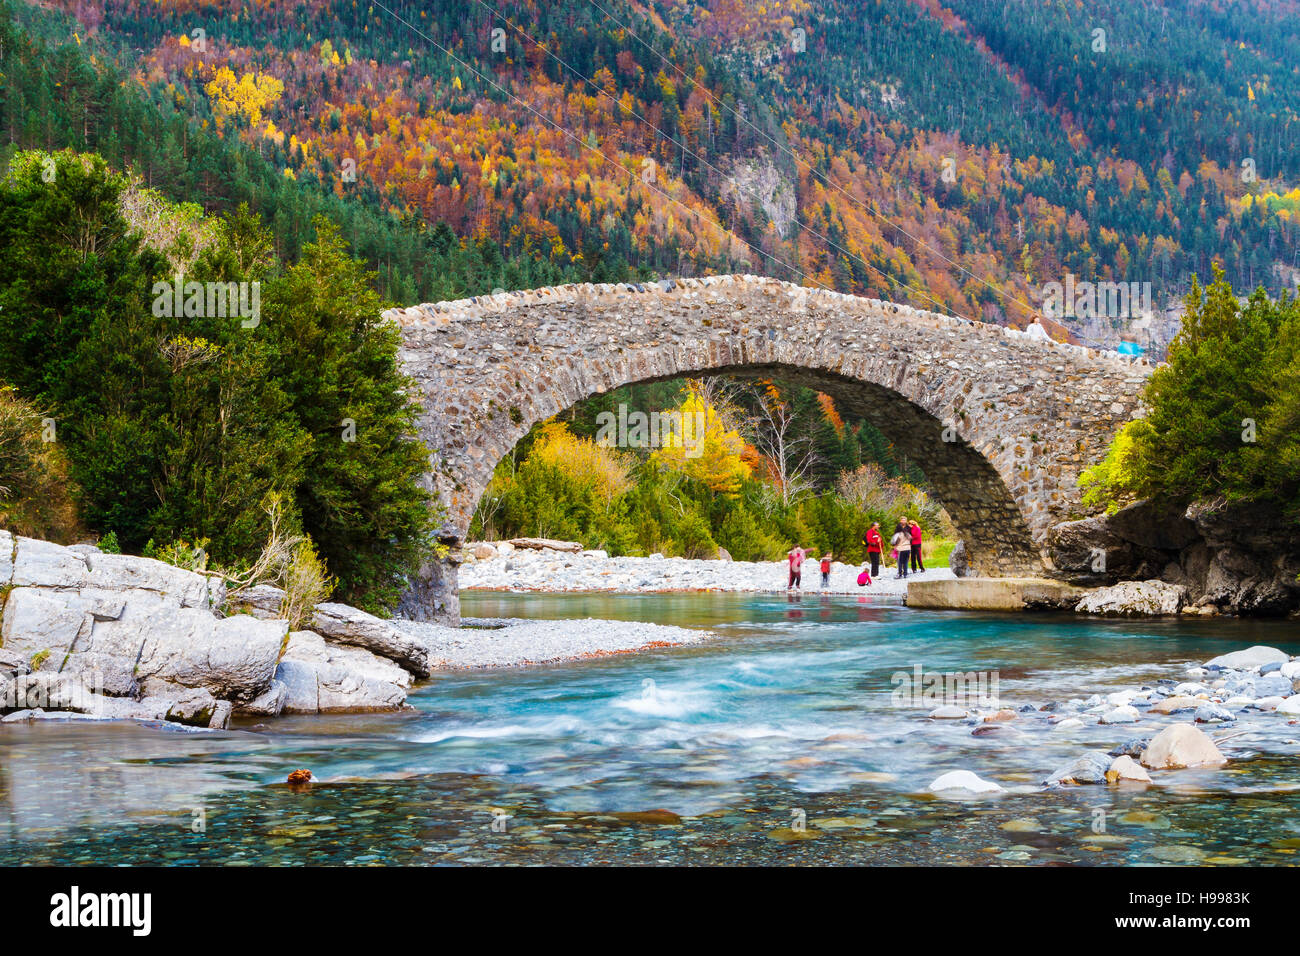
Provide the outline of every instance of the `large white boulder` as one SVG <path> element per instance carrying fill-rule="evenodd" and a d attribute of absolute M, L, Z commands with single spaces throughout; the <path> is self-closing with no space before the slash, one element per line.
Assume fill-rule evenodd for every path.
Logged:
<path fill-rule="evenodd" d="M 399 630 L 387 621 L 350 606 L 332 602 L 318 605 L 311 619 L 312 629 L 333 643 L 353 645 L 395 662 L 418 677 L 430 676 L 433 666 L 429 650 L 421 641 Z"/>
<path fill-rule="evenodd" d="M 197 608 L 158 609 L 147 620 L 147 636 L 142 642 L 131 635 L 125 622 L 110 622 L 102 639 L 105 647 L 139 646 L 136 673 L 143 693 L 165 696 L 169 687 L 201 688 L 222 699 L 240 702 L 255 699 L 269 687 L 288 626 L 287 621 L 263 621 L 244 614 L 220 620 Z M 91 647 L 96 649 L 101 629 L 96 628 Z"/>
<path fill-rule="evenodd" d="M 1217 667 L 1225 669 L 1250 669 L 1257 668 L 1272 662 L 1289 662 L 1289 655 L 1276 648 L 1257 645 L 1249 648 L 1224 654 L 1214 658 L 1206 663 L 1206 667 Z"/>
<path fill-rule="evenodd" d="M 1177 614 L 1185 602 L 1187 590 L 1184 586 L 1156 580 L 1143 581 L 1125 581 L 1110 587 L 1098 588 L 1085 595 L 1076 606 L 1077 612 L 1115 616 L 1149 616 Z"/>
<path fill-rule="evenodd" d="M 9 548 L 12 565 L 6 583 L 16 588 L 27 586 L 59 590 L 124 591 L 147 592 L 157 598 L 172 601 L 180 606 L 209 608 L 219 605 L 224 597 L 224 584 L 218 579 L 176 567 L 154 559 L 126 555 L 106 554 L 95 550 L 75 549 L 36 539 L 6 535 L 7 541 L 0 541 L 0 551 Z"/>
<path fill-rule="evenodd" d="M 306 631 L 290 633 L 287 648 L 276 672 L 276 681 L 287 688 L 281 710 L 285 713 L 317 713 L 367 711 L 397 709 L 404 705 L 411 678 L 407 671 L 390 661 L 360 648 L 328 643 L 322 636 Z"/>

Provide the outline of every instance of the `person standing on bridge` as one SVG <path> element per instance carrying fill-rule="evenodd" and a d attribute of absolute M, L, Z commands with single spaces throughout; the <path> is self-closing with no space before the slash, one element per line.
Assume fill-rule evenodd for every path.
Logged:
<path fill-rule="evenodd" d="M 866 552 L 866 558 L 871 562 L 871 578 L 878 577 L 883 546 L 883 539 L 879 527 L 879 522 L 873 522 L 863 538 Z"/>
<path fill-rule="evenodd" d="M 911 570 L 924 572 L 922 543 L 923 539 L 922 531 L 918 523 L 912 519 L 908 519 L 911 547 Z"/>
<path fill-rule="evenodd" d="M 898 567 L 897 578 L 906 578 L 908 573 L 908 567 L 911 548 L 911 535 L 909 527 L 904 520 L 900 519 L 897 524 L 891 540 L 891 545 L 897 557 Z"/>

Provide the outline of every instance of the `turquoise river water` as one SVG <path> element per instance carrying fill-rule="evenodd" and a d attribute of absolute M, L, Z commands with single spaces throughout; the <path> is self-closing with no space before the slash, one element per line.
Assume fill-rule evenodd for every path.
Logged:
<path fill-rule="evenodd" d="M 1141 725 L 1053 730 L 1040 706 L 1182 676 L 1188 664 L 1255 643 L 1300 653 L 1295 624 L 1233 621 L 1099 621 L 1066 616 L 930 612 L 869 598 L 735 594 L 552 595 L 469 592 L 462 596 L 466 616 L 644 620 L 712 629 L 716 640 L 565 664 L 444 674 L 417 687 L 405 713 L 244 721 L 225 732 L 194 732 L 152 725 L 51 722 L 0 726 L 0 863 L 355 864 L 663 863 L 1294 864 L 1300 845 L 1300 728 L 1276 714 L 1221 744 L 1232 762 L 1224 769 L 1164 772 L 1147 788 L 1076 787 L 1043 791 L 1040 780 L 1088 748 L 1106 750 L 1175 718 L 1145 717 Z M 895 673 L 994 672 L 1004 707 L 1035 706 L 991 733 L 958 720 L 928 720 L 928 707 L 894 700 Z M 1007 793 L 955 799 L 923 792 L 939 774 L 959 768 L 999 783 Z M 318 781 L 305 789 L 285 785 L 287 772 L 309 767 Z"/>

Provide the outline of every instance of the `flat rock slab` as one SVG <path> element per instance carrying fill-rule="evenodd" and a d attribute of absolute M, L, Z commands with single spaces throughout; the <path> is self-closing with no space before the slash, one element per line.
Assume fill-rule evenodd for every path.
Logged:
<path fill-rule="evenodd" d="M 1029 607 L 1063 607 L 1077 601 L 1083 590 L 1064 583 L 1042 578 L 967 578 L 925 581 L 910 583 L 907 588 L 906 603 L 909 607 L 965 610 L 1023 610 Z"/>

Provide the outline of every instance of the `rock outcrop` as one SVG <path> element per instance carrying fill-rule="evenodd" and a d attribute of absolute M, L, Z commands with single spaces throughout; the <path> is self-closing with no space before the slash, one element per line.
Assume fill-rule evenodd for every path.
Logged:
<path fill-rule="evenodd" d="M 412 677 L 429 674 L 430 654 L 426 644 L 361 611 L 339 604 L 322 604 L 312 618 L 321 634 L 288 631 L 288 622 L 277 618 L 282 592 L 256 588 L 243 609 L 227 607 L 227 591 L 221 580 L 146 558 L 104 553 L 88 545 L 65 547 L 0 531 L 0 713 L 20 713 L 23 719 L 69 714 L 102 719 L 164 719 L 202 727 L 225 728 L 234 713 L 269 715 L 280 713 L 388 709 L 402 706 Z"/>
<path fill-rule="evenodd" d="M 1242 615 L 1279 615 L 1300 609 L 1300 529 L 1277 520 L 1277 507 L 1270 503 L 1198 503 L 1184 509 L 1143 500 L 1108 516 L 1097 516 L 1055 525 L 1047 535 L 1048 552 L 1056 572 L 1076 584 L 1097 586 L 1137 580 L 1161 581 L 1186 588 L 1185 608 Z"/>
<path fill-rule="evenodd" d="M 358 647 L 394 662 L 419 677 L 428 677 L 433 665 L 426 646 L 383 619 L 344 604 L 328 602 L 316 606 L 310 620 L 311 629 L 332 643 Z M 256 617 L 269 619 L 277 616 L 285 593 L 278 588 L 264 585 L 241 590 L 233 601 Z"/>

